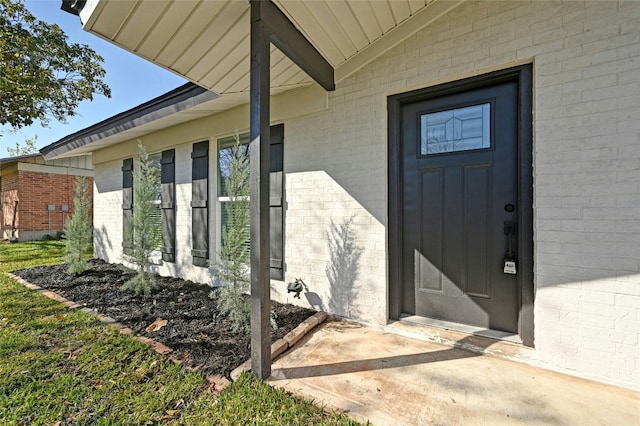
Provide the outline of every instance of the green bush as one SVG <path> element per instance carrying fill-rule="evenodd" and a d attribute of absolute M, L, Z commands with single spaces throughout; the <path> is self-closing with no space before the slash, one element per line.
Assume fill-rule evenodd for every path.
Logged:
<path fill-rule="evenodd" d="M 222 184 L 230 201 L 223 203 L 223 215 L 226 219 L 222 231 L 222 245 L 219 255 L 219 260 L 214 263 L 217 278 L 222 285 L 209 296 L 216 299 L 218 310 L 229 317 L 234 330 L 248 330 L 250 326 L 250 300 L 246 296 L 250 289 L 249 246 L 248 241 L 250 240 L 249 227 L 250 214 L 248 198 L 249 194 L 249 159 L 246 153 L 246 146 L 241 145 L 239 137 L 236 133 L 235 143 L 224 157 L 220 157 L 220 168 L 225 171 Z"/>
<path fill-rule="evenodd" d="M 66 239 L 64 250 L 64 259 L 68 266 L 69 273 L 75 274 L 79 274 L 88 269 L 87 255 L 92 249 L 93 240 L 92 231 L 92 225 L 90 216 L 91 200 L 89 193 L 88 183 L 85 177 L 77 177 L 74 190 L 73 207 L 74 208 L 72 216 L 65 222 L 64 229 L 64 235 Z"/>
<path fill-rule="evenodd" d="M 221 285 L 217 290 L 212 291 L 210 297 L 215 298 L 218 310 L 229 317 L 233 329 L 249 331 L 251 309 L 250 300 L 247 295 L 250 291 L 250 205 L 249 200 L 250 186 L 249 182 L 250 164 L 248 153 L 248 146 L 241 144 L 239 137 L 236 133 L 234 145 L 220 153 L 220 166 L 222 178 L 221 186 L 224 190 L 224 195 L 229 197 L 229 201 L 222 203 L 222 217 L 224 218 L 222 232 L 222 245 L 219 255 L 219 260 L 213 263 L 216 277 Z M 276 329 L 275 316 L 272 311 L 272 327 Z"/>
<path fill-rule="evenodd" d="M 131 290 L 138 294 L 149 296 L 156 285 L 156 275 L 150 271 L 151 264 L 150 259 L 151 253 L 157 249 L 161 242 L 161 230 L 157 225 L 157 205 L 155 201 L 157 201 L 160 182 L 160 174 L 158 168 L 154 167 L 144 146 L 138 140 L 138 161 L 133 172 L 133 213 L 129 225 L 125 231 L 132 242 L 132 250 L 129 256 L 137 271 L 136 275 L 122 286 L 122 290 Z"/>

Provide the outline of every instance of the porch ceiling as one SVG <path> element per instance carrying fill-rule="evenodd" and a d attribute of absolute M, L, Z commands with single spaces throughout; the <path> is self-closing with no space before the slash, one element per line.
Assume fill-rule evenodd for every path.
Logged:
<path fill-rule="evenodd" d="M 248 0 L 87 0 L 79 13 L 84 29 L 201 86 L 200 90 L 186 86 L 175 90 L 197 93 L 197 102 L 175 101 L 173 91 L 138 107 L 68 136 L 42 149 L 45 158 L 59 158 L 87 153 L 184 122 L 218 113 L 249 102 L 250 77 L 250 5 Z M 272 0 L 334 69 L 336 84 L 466 0 Z M 310 85 L 314 80 L 272 44 L 271 49 L 271 95 Z M 65 10 L 77 13 L 73 8 L 76 3 L 70 1 Z M 200 92 L 208 88 L 208 95 Z"/>
<path fill-rule="evenodd" d="M 250 9 L 248 0 L 190 0 L 178 1 L 156 0 L 89 0 L 80 14 L 85 29 L 221 95 L 234 94 L 249 94 L 250 35 Z M 312 1 L 272 0 L 335 69 L 337 82 L 349 75 L 430 22 L 459 4 L 463 0 L 316 0 Z M 311 84 L 313 80 L 273 45 L 271 51 L 271 93 L 277 93 Z M 247 98 L 239 97 L 238 102 L 246 102 Z"/>

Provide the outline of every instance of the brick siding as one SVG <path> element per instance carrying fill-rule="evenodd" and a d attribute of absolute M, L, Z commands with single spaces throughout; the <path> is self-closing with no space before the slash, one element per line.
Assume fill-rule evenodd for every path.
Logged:
<path fill-rule="evenodd" d="M 15 224 L 18 234 L 31 235 L 45 235 L 45 233 L 52 235 L 63 229 L 63 221 L 69 218 L 73 211 L 73 195 L 76 177 L 72 175 L 55 174 L 24 171 L 19 171 L 8 177 L 3 176 L 2 200 L 3 208 L 2 229 L 5 233 L 11 229 L 14 201 L 18 200 L 18 206 Z M 88 177 L 89 190 L 92 195 L 93 178 Z M 69 211 L 62 213 L 62 204 L 69 206 Z M 55 211 L 47 211 L 50 204 L 55 205 Z"/>
<path fill-rule="evenodd" d="M 640 2 L 619 2 L 467 1 L 343 81 L 329 95 L 329 110 L 285 121 L 286 241 L 286 281 L 272 283 L 273 298 L 303 304 L 381 326 L 387 323 L 388 295 L 386 241 L 387 209 L 387 96 L 524 63 L 534 63 L 534 209 L 535 361 L 547 367 L 636 389 L 640 389 L 640 354 L 638 338 L 640 323 L 640 22 Z M 100 189 L 96 195 L 96 231 L 103 240 L 95 249 L 114 262 L 121 254 L 120 160 L 95 166 Z M 190 264 L 189 147 L 186 143 L 176 154 L 178 201 L 178 264 L 161 266 L 161 271 L 209 283 L 210 277 Z M 343 224 L 349 224 L 359 258 L 357 266 L 344 281 L 331 282 L 332 253 L 331 244 Z M 286 283 L 301 277 L 309 287 L 300 301 L 286 293 Z M 182 144 L 201 137 L 184 124 Z M 211 241 L 215 241 L 215 225 L 211 220 Z M 211 182 L 211 200 L 215 194 L 215 183 Z"/>
<path fill-rule="evenodd" d="M 534 63 L 535 289 L 535 358 L 545 366 L 633 388 L 640 387 L 640 351 L 637 332 L 640 328 L 640 77 L 640 2 L 530 2 L 468 2 L 421 31 L 341 83 L 330 95 L 329 111 L 286 123 L 285 165 L 288 203 L 287 218 L 287 280 L 302 276 L 326 309 L 337 299 L 343 304 L 333 312 L 382 325 L 386 320 L 387 298 L 385 239 L 387 171 L 386 142 L 386 93 L 397 93 L 520 63 Z M 338 286 L 330 284 L 326 271 L 331 255 L 327 242 L 332 223 L 341 223 L 351 217 L 362 253 L 356 281 Z"/>

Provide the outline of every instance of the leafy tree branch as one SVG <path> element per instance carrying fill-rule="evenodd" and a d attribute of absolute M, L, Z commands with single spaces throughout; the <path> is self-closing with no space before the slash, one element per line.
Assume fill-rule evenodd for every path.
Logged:
<path fill-rule="evenodd" d="M 31 125 L 37 119 L 45 126 L 53 119 L 64 122 L 66 118 L 75 114 L 75 110 L 82 100 L 92 100 L 95 93 L 110 97 L 110 89 L 103 80 L 106 73 L 102 66 L 103 58 L 88 46 L 70 42 L 63 30 L 57 24 L 49 24 L 36 18 L 25 7 L 22 0 L 0 0 L 0 125 L 8 125 L 14 128 L 19 128 Z"/>
<path fill-rule="evenodd" d="M 25 139 L 24 144 L 20 144 L 19 142 L 15 142 L 15 147 L 7 147 L 6 150 L 10 157 L 14 157 L 23 156 L 31 154 L 37 153 L 38 151 L 35 145 L 38 137 L 36 134 L 33 138 L 29 138 Z"/>

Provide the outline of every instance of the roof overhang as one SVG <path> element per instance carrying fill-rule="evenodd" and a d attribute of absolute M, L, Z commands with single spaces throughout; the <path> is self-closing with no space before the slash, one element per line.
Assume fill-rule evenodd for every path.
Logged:
<path fill-rule="evenodd" d="M 41 154 L 39 153 L 33 153 L 35 154 L 30 154 L 12 157 L 10 157 L 0 158 L 0 166 L 4 166 L 13 163 L 15 163 L 36 158 L 41 156 Z"/>
<path fill-rule="evenodd" d="M 160 66 L 199 84 L 222 96 L 249 90 L 250 22 L 250 5 L 248 0 L 195 0 L 173 1 L 149 0 L 87 0 L 79 12 L 84 29 Z M 335 70 L 335 82 L 339 83 L 376 58 L 459 5 L 465 0 L 362 0 L 352 1 L 318 0 L 311 1 L 273 0 L 273 4 L 284 14 Z M 275 93 L 310 84 L 313 80 L 276 47 L 271 48 L 271 92 Z M 79 2 L 71 0 L 78 11 Z"/>
<path fill-rule="evenodd" d="M 94 125 L 67 136 L 41 149 L 41 153 L 46 159 L 67 157 L 90 153 L 95 150 L 175 125 L 213 114 L 225 106 L 212 102 L 219 97 L 210 91 L 192 83 L 186 83 L 178 88 L 122 113 L 116 115 Z"/>
<path fill-rule="evenodd" d="M 186 0 L 182 1 L 152 0 L 62 0 L 62 9 L 79 16 L 84 29 L 197 84 L 190 83 L 146 103 L 62 139 L 40 150 L 47 159 L 79 155 L 175 125 L 233 108 L 249 101 L 250 53 L 250 4 L 248 0 Z M 270 6 L 289 21 L 301 37 L 297 51 L 304 42 L 309 44 L 331 68 L 335 84 L 341 82 L 418 31 L 459 5 L 465 0 L 369 0 L 347 1 L 323 0 L 308 1 L 274 0 Z M 311 85 L 317 78 L 302 70 L 296 63 L 301 63 L 300 58 L 290 59 L 292 53 L 286 51 L 288 40 L 277 40 L 272 38 L 270 53 L 270 91 L 272 95 Z"/>

